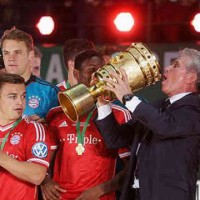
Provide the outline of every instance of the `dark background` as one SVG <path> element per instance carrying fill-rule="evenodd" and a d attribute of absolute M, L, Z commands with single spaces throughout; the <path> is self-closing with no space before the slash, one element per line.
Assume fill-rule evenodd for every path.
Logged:
<path fill-rule="evenodd" d="M 148 43 L 162 43 L 185 42 L 197 42 L 200 38 L 200 34 L 196 33 L 190 24 L 190 22 L 195 13 L 199 11 L 200 0 L 0 0 L 0 34 L 2 35 L 5 29 L 10 29 L 13 25 L 20 29 L 24 30 L 32 35 L 36 44 L 48 43 L 63 44 L 65 40 L 76 37 L 81 38 L 86 38 L 92 40 L 96 45 L 109 44 L 121 45 L 127 43 L 140 41 Z M 131 12 L 135 19 L 135 25 L 132 31 L 125 33 L 121 33 L 117 31 L 113 23 L 115 16 L 121 11 L 127 11 Z M 36 27 L 36 25 L 41 16 L 46 14 L 53 17 L 55 21 L 55 30 L 51 36 L 42 36 Z"/>

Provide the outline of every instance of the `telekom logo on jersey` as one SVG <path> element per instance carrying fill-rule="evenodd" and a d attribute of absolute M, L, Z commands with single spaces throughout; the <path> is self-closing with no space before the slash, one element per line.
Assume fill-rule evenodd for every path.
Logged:
<path fill-rule="evenodd" d="M 94 144 L 95 145 L 99 142 L 101 142 L 101 139 L 99 139 L 95 137 L 94 138 L 91 134 L 87 137 L 86 135 L 84 138 L 84 144 Z M 69 144 L 73 143 L 77 143 L 78 142 L 77 139 L 78 141 L 76 134 L 68 134 L 67 137 L 67 141 L 69 141 Z"/>

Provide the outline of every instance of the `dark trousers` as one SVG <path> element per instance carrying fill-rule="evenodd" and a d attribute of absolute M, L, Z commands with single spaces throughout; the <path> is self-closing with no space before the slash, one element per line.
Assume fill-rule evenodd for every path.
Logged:
<path fill-rule="evenodd" d="M 132 189 L 131 194 L 130 200 L 140 200 L 140 196 L 139 189 Z"/>

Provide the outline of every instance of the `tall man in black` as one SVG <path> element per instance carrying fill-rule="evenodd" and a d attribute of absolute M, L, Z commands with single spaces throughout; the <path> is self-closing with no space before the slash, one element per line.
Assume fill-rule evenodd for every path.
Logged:
<path fill-rule="evenodd" d="M 165 109 L 162 105 L 164 101 L 158 102 L 154 105 L 147 104 L 139 100 L 131 91 L 125 71 L 121 70 L 123 78 L 120 78 L 118 74 L 111 73 L 117 79 L 117 83 L 111 80 L 104 79 L 115 87 L 106 86 L 105 89 L 114 92 L 119 100 L 124 103 L 127 108 L 132 112 L 133 119 L 120 126 L 116 121 L 108 105 L 101 99 L 98 100 L 98 117 L 96 123 L 100 130 L 106 142 L 108 147 L 115 148 L 119 148 L 127 146 L 131 146 L 131 159 L 129 168 L 123 186 L 121 200 L 128 200 L 138 198 L 141 200 L 195 200 L 195 195 L 198 167 L 199 163 L 200 137 L 200 100 L 199 96 L 200 80 L 200 52 L 193 49 L 186 48 L 180 51 L 179 57 L 170 65 L 164 68 L 162 83 L 162 90 L 169 98 L 170 104 Z M 130 194 L 134 194 L 135 197 L 130 198 Z"/>

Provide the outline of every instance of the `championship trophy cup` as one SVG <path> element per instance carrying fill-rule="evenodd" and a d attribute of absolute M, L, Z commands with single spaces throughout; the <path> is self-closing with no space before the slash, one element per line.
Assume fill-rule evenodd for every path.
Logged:
<path fill-rule="evenodd" d="M 111 100 L 114 98 L 114 93 L 110 92 L 104 90 L 104 87 L 107 83 L 103 79 L 103 77 L 113 79 L 109 74 L 110 71 L 114 71 L 120 74 L 119 68 L 123 68 L 128 77 L 129 84 L 133 92 L 141 89 L 147 86 L 154 84 L 161 79 L 160 68 L 156 58 L 148 47 L 141 43 L 132 43 L 125 51 L 120 53 L 116 56 L 114 58 L 110 59 L 108 63 L 94 73 L 94 75 L 97 81 L 94 85 L 88 88 L 82 84 L 78 84 L 62 92 L 59 92 L 58 97 L 61 106 L 64 112 L 68 118 L 75 122 L 76 122 L 83 116 L 91 111 L 95 108 L 96 104 L 97 97 L 103 94 L 109 95 Z"/>

